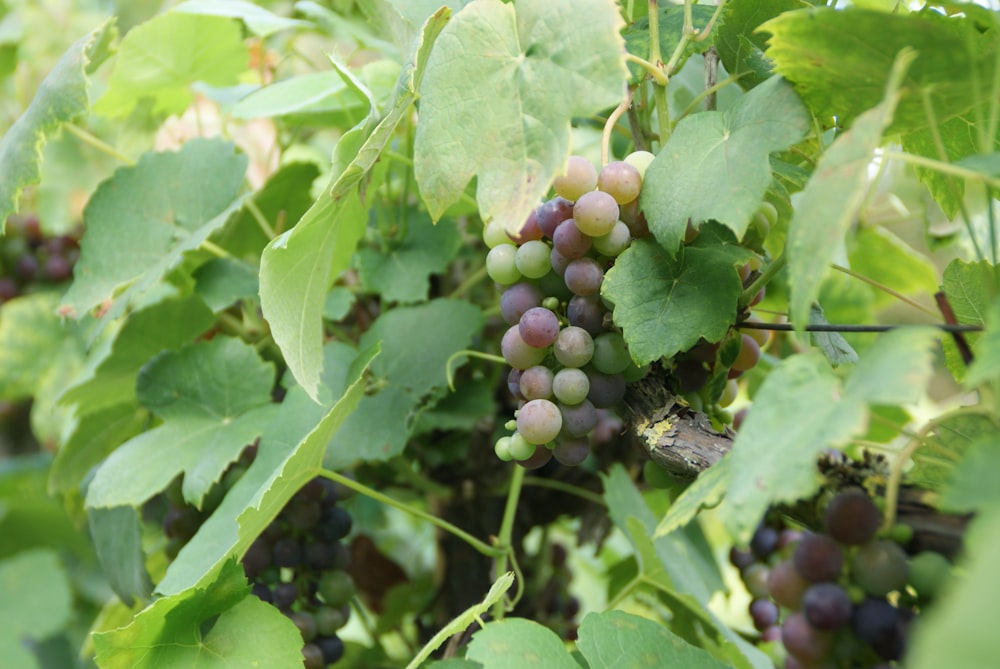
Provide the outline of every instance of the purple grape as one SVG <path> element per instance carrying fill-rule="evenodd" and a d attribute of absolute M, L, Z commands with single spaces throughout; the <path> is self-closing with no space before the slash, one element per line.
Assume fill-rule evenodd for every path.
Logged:
<path fill-rule="evenodd" d="M 779 533 L 776 528 L 763 524 L 758 527 L 750 541 L 750 549 L 757 558 L 761 560 L 766 560 L 777 548 Z"/>
<path fill-rule="evenodd" d="M 43 267 L 43 271 L 45 276 L 48 281 L 56 283 L 64 281 L 72 277 L 73 269 L 72 263 L 63 255 L 51 255 L 46 260 Z"/>
<path fill-rule="evenodd" d="M 550 265 L 555 275 L 561 278 L 563 277 L 566 269 L 571 261 L 571 259 L 566 257 L 560 253 L 557 249 L 553 248 L 550 252 Z"/>
<path fill-rule="evenodd" d="M 802 577 L 813 583 L 836 580 L 840 574 L 844 561 L 842 549 L 836 541 L 827 535 L 815 534 L 807 534 L 799 543 L 796 548 L 793 557 L 795 568 Z"/>
<path fill-rule="evenodd" d="M 560 328 L 559 320 L 555 313 L 544 307 L 534 307 L 524 312 L 518 324 L 518 330 L 522 340 L 530 346 L 537 348 L 543 348 L 552 344 L 559 334 Z"/>
<path fill-rule="evenodd" d="M 824 518 L 826 531 L 834 540 L 846 545 L 860 545 L 872 540 L 881 523 L 881 512 L 868 495 L 860 489 L 855 488 L 842 491 L 832 498 L 827 505 Z"/>
<path fill-rule="evenodd" d="M 556 229 L 560 223 L 572 217 L 573 205 L 571 201 L 561 197 L 557 196 L 539 206 L 536 210 L 536 219 L 538 227 L 546 237 L 552 238 Z"/>
<path fill-rule="evenodd" d="M 604 328 L 604 317 L 607 311 L 600 299 L 597 295 L 582 296 L 574 295 L 567 304 L 567 317 L 571 325 L 583 328 L 594 337 L 600 334 Z"/>
<path fill-rule="evenodd" d="M 511 367 L 523 370 L 542 362 L 546 353 L 545 349 L 533 347 L 526 343 L 521 337 L 518 326 L 514 325 L 507 330 L 501 339 L 501 352 L 505 360 Z"/>
<path fill-rule="evenodd" d="M 568 219 L 561 223 L 554 233 L 553 238 L 553 248 L 566 258 L 575 259 L 583 257 L 592 246 L 592 238 L 580 230 L 573 219 Z"/>
<path fill-rule="evenodd" d="M 314 643 L 321 649 L 324 663 L 329 665 L 337 662 L 344 656 L 345 648 L 343 641 L 338 637 L 333 635 L 315 639 Z"/>
<path fill-rule="evenodd" d="M 297 540 L 287 537 L 277 541 L 274 545 L 273 552 L 273 560 L 275 565 L 282 568 L 293 568 L 298 567 L 301 562 L 302 555 L 301 548 Z"/>
<path fill-rule="evenodd" d="M 7 277 L 0 277 L 0 302 L 5 302 L 18 296 L 20 291 L 17 282 L 11 278 Z"/>
<path fill-rule="evenodd" d="M 517 325 L 524 313 L 530 309 L 541 305 L 543 296 L 540 290 L 534 284 L 523 282 L 510 285 L 502 294 L 500 298 L 501 315 L 508 325 Z"/>
<path fill-rule="evenodd" d="M 592 403 L 585 400 L 579 404 L 570 406 L 562 404 L 557 405 L 562 416 L 562 434 L 572 437 L 582 437 L 588 434 L 595 426 L 597 422 L 597 413 Z"/>
<path fill-rule="evenodd" d="M 606 375 L 593 370 L 586 370 L 590 383 L 590 389 L 588 393 L 588 399 L 596 408 L 611 408 L 617 406 L 624 397 L 626 389 L 626 381 L 621 374 Z"/>
<path fill-rule="evenodd" d="M 520 393 L 523 398 L 527 400 L 542 399 L 549 399 L 553 393 L 554 376 L 551 370 L 544 366 L 537 365 L 524 370 L 521 374 L 519 384 Z"/>
<path fill-rule="evenodd" d="M 885 600 L 868 598 L 855 607 L 851 620 L 852 628 L 856 635 L 871 646 L 883 660 L 897 660 L 902 657 L 905 646 L 905 629 L 898 610 Z"/>
<path fill-rule="evenodd" d="M 507 386 L 511 395 L 517 399 L 524 399 L 520 389 L 520 380 L 523 374 L 523 370 L 513 368 L 508 372 Z"/>
<path fill-rule="evenodd" d="M 796 570 L 793 563 L 789 561 L 778 562 L 771 570 L 768 579 L 768 589 L 771 597 L 781 605 L 797 611 L 801 606 L 802 599 L 809 584 Z"/>
<path fill-rule="evenodd" d="M 782 626 L 782 641 L 787 651 L 805 664 L 817 663 L 824 659 L 830 651 L 832 644 L 832 635 L 828 632 L 818 630 L 810 625 L 802 612 L 796 612 L 787 617 Z"/>
<path fill-rule="evenodd" d="M 755 628 L 759 631 L 762 632 L 776 625 L 779 618 L 779 610 L 777 605 L 769 599 L 763 598 L 757 598 L 752 600 L 749 606 L 749 612 Z"/>
<path fill-rule="evenodd" d="M 604 269 L 595 259 L 588 257 L 582 257 L 570 262 L 563 275 L 567 287 L 576 295 L 586 296 L 599 294 L 604 277 Z"/>
<path fill-rule="evenodd" d="M 299 596 L 299 591 L 295 583 L 288 582 L 278 584 L 274 587 L 272 595 L 272 602 L 278 609 L 289 609 Z"/>
<path fill-rule="evenodd" d="M 576 466 L 580 464 L 587 458 L 590 453 L 590 445 L 586 439 L 560 439 L 556 444 L 552 450 L 553 457 L 560 463 L 567 466 Z"/>
<path fill-rule="evenodd" d="M 835 630 L 845 625 L 851 619 L 852 603 L 846 590 L 837 584 L 826 582 L 812 585 L 805 591 L 802 602 L 802 610 L 806 618 L 813 627 L 822 630 Z"/>

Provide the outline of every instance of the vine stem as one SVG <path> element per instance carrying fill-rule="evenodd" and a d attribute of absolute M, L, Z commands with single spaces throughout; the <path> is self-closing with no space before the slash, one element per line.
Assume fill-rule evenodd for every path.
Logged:
<path fill-rule="evenodd" d="M 928 424 L 912 437 L 911 440 L 892 463 L 885 491 L 885 510 L 882 531 L 889 531 L 895 523 L 898 499 L 904 466 L 913 454 L 926 441 L 926 436 L 932 428 L 934 424 Z"/>
<path fill-rule="evenodd" d="M 602 507 L 606 506 L 605 500 L 598 494 L 586 489 L 560 481 L 552 479 L 537 477 L 525 477 L 523 485 L 551 489 L 568 494 L 573 495 Z"/>
<path fill-rule="evenodd" d="M 626 90 L 625 97 L 619 105 L 612 111 L 604 125 L 602 133 L 601 148 L 601 162 L 602 166 L 607 165 L 610 159 L 610 143 L 612 131 L 617 124 L 622 115 L 626 112 L 631 104 L 632 98 L 631 91 L 626 84 Z"/>
<path fill-rule="evenodd" d="M 848 268 L 835 264 L 831 264 L 831 267 L 836 270 L 870 285 L 875 288 L 890 295 L 903 302 L 923 312 L 936 318 L 939 314 L 931 309 L 922 305 L 889 287 L 875 280 L 860 274 Z"/>
<path fill-rule="evenodd" d="M 260 228 L 270 241 L 276 237 L 275 229 L 269 224 L 261 210 L 251 198 L 247 198 L 245 202 L 245 206 Z"/>
<path fill-rule="evenodd" d="M 482 359 L 500 364 L 506 364 L 506 360 L 501 356 L 481 352 L 473 350 L 462 350 L 456 352 L 450 356 L 446 362 L 446 375 L 448 386 L 451 391 L 455 391 L 454 382 L 454 375 L 453 364 L 457 357 L 462 356 L 467 356 Z"/>
<path fill-rule="evenodd" d="M 888 158 L 930 169 L 949 175 L 979 181 L 994 188 L 1000 188 L 1000 178 L 992 177 L 986 174 L 950 163 L 914 154 L 898 151 L 886 151 L 882 154 Z"/>
<path fill-rule="evenodd" d="M 514 522 L 526 471 L 522 466 L 514 465 L 499 533 L 496 542 L 501 551 L 495 558 L 495 574 L 501 575 L 507 572 L 508 557 L 516 565 L 511 544 Z M 505 605 L 502 599 L 494 607 L 494 618 L 498 620 L 503 619 L 506 611 Z M 523 589 L 523 578 L 518 578 L 518 593 L 515 597 L 514 601 L 518 600 Z"/>
<path fill-rule="evenodd" d="M 129 166 L 135 166 L 135 161 L 119 151 L 114 147 L 95 136 L 89 132 L 72 123 L 64 123 L 63 127 L 86 144 L 108 155 Z"/>
<path fill-rule="evenodd" d="M 450 293 L 448 297 L 453 298 L 461 297 L 471 289 L 476 284 L 483 280 L 487 275 L 487 269 L 485 263 L 476 270 L 475 272 L 469 273 L 463 281 Z"/>
<path fill-rule="evenodd" d="M 399 501 L 356 481 L 331 470 L 320 469 L 318 474 L 372 499 L 424 520 L 464 541 L 477 551 L 485 556 L 493 558 L 506 557 L 506 548 L 491 546 L 473 536 L 449 522 L 423 510 Z"/>
<path fill-rule="evenodd" d="M 779 256 L 766 266 L 758 277 L 744 290 L 739 299 L 738 302 L 741 307 L 749 304 L 757 294 L 785 265 L 787 260 L 784 251 Z"/>

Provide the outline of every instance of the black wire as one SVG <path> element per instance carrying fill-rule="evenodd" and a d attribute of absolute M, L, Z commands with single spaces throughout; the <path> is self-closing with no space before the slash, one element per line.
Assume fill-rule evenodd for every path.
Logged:
<path fill-rule="evenodd" d="M 828 324 L 809 324 L 802 329 L 807 332 L 842 332 L 851 333 L 884 332 L 896 329 L 910 327 L 921 327 L 917 324 L 905 325 L 850 325 Z M 795 327 L 791 324 L 785 323 L 778 323 L 774 324 L 752 321 L 745 321 L 735 326 L 744 329 L 753 329 L 777 331 L 794 331 Z M 982 326 L 973 325 L 931 324 L 929 325 L 948 333 L 963 332 L 979 332 L 983 330 Z"/>

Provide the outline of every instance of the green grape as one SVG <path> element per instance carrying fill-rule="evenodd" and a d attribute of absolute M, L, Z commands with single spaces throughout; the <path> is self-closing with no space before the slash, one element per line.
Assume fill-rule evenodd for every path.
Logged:
<path fill-rule="evenodd" d="M 590 387 L 589 378 L 582 370 L 575 368 L 565 368 L 555 374 L 551 386 L 552 392 L 559 401 L 567 405 L 573 405 L 581 403 L 587 397 Z"/>
<path fill-rule="evenodd" d="M 336 607 L 348 603 L 355 593 L 354 583 L 351 578 L 346 572 L 339 570 L 325 572 L 321 578 L 318 585 L 318 592 L 326 604 Z"/>
<path fill-rule="evenodd" d="M 551 272 L 551 265 L 550 261 L 551 249 L 546 243 L 540 240 L 531 240 L 517 247 L 515 255 L 515 268 L 524 276 L 531 279 L 538 279 Z"/>
<path fill-rule="evenodd" d="M 532 457 L 535 452 L 535 445 L 528 442 L 520 432 L 515 432 L 509 439 L 509 452 L 513 459 L 519 461 L 523 461 Z"/>
<path fill-rule="evenodd" d="M 508 243 L 498 245 L 491 249 L 487 255 L 486 262 L 487 274 L 496 282 L 503 285 L 509 285 L 515 283 L 521 278 L 521 273 L 516 266 L 516 258 L 518 250 L 514 245 Z"/>
<path fill-rule="evenodd" d="M 582 328 L 575 326 L 569 326 L 561 330 L 554 344 L 554 351 L 557 361 L 566 367 L 580 368 L 590 362 L 594 352 L 594 341 L 590 334 Z"/>
<path fill-rule="evenodd" d="M 629 366 L 632 361 L 621 334 L 617 332 L 605 332 L 594 338 L 593 366 L 600 372 L 604 374 L 616 374 L 624 372 Z"/>
<path fill-rule="evenodd" d="M 507 234 L 502 224 L 496 221 L 491 221 L 483 227 L 483 240 L 487 247 L 491 249 L 502 244 L 511 244 L 511 239 Z"/>
<path fill-rule="evenodd" d="M 851 565 L 853 578 L 869 595 L 882 596 L 894 591 L 903 589 L 907 582 L 908 566 L 905 552 L 894 541 L 876 540 L 859 547 L 854 555 Z"/>
<path fill-rule="evenodd" d="M 612 257 L 616 257 L 629 247 L 631 240 L 631 232 L 626 224 L 619 220 L 615 224 L 611 231 L 606 234 L 593 239 L 593 248 L 599 253 L 605 256 Z"/>
<path fill-rule="evenodd" d="M 641 178 L 643 178 L 648 167 L 656 157 L 651 152 L 639 150 L 640 151 L 635 151 L 625 157 L 624 161 L 636 168 L 639 173 Z"/>
<path fill-rule="evenodd" d="M 514 457 L 510 450 L 511 438 L 512 437 L 506 436 L 500 438 L 495 442 L 494 451 L 496 455 L 501 461 L 508 462 L 514 459 Z"/>

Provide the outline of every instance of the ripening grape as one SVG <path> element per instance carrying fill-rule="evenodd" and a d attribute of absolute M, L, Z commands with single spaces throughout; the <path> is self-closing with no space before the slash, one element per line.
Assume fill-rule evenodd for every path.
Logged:
<path fill-rule="evenodd" d="M 593 239 L 593 248 L 599 253 L 605 256 L 612 257 L 616 257 L 622 253 L 630 244 L 632 237 L 629 227 L 623 222 L 619 220 L 615 224 L 611 231 L 606 234 Z"/>
<path fill-rule="evenodd" d="M 517 282 L 521 277 L 521 273 L 518 269 L 516 263 L 517 248 L 513 244 L 505 243 L 493 247 L 487 255 L 486 262 L 487 272 L 491 279 L 502 285 L 508 285 Z"/>
<path fill-rule="evenodd" d="M 642 183 L 642 177 L 637 168 L 625 161 L 612 161 L 605 165 L 601 170 L 598 176 L 597 188 L 601 191 L 609 193 L 615 199 L 618 204 L 625 204 L 638 198 Z"/>
<path fill-rule="evenodd" d="M 547 399 L 537 399 L 529 401 L 517 411 L 517 431 L 528 443 L 538 445 L 550 442 L 558 435 L 563 426 L 563 415 L 557 405 Z"/>
<path fill-rule="evenodd" d="M 522 372 L 519 382 L 519 387 L 521 394 L 526 400 L 543 399 L 547 399 L 552 396 L 554 389 L 554 376 L 551 370 L 544 366 L 537 365 L 527 369 Z"/>
<path fill-rule="evenodd" d="M 537 212 L 533 210 L 523 224 L 513 232 L 508 232 L 508 237 L 516 244 L 520 245 L 532 240 L 542 240 L 543 234 L 538 225 L 537 218 Z"/>
<path fill-rule="evenodd" d="M 566 314 L 570 325 L 581 327 L 593 336 L 599 335 L 604 330 L 604 317 L 607 311 L 600 299 L 597 295 L 582 296 L 574 295 L 567 304 Z"/>
<path fill-rule="evenodd" d="M 581 195 L 577 200 L 574 206 L 574 219 L 578 228 L 586 234 L 592 237 L 598 237 L 611 232 L 619 218 L 619 208 L 615 198 L 606 192 L 594 190 Z"/>
<path fill-rule="evenodd" d="M 860 545 L 872 540 L 881 523 L 881 512 L 868 495 L 860 489 L 853 488 L 839 492 L 829 502 L 825 510 L 824 521 L 826 532 L 839 543 L 847 545 Z"/>
<path fill-rule="evenodd" d="M 580 230 L 574 219 L 570 218 L 560 223 L 553 233 L 553 249 L 561 254 L 564 258 L 573 259 L 583 257 L 590 249 L 593 243 L 593 238 Z"/>
<path fill-rule="evenodd" d="M 317 645 L 309 643 L 305 645 L 302 650 L 304 669 L 322 669 L 327 665 L 322 651 Z"/>
<path fill-rule="evenodd" d="M 560 331 L 559 320 L 555 313 L 544 307 L 534 307 L 524 312 L 518 323 L 518 329 L 522 339 L 530 346 L 541 348 L 547 347 L 555 341 Z"/>
<path fill-rule="evenodd" d="M 317 634 L 323 637 L 332 636 L 347 623 L 347 617 L 340 608 L 328 606 L 321 606 L 314 612 L 314 617 L 316 624 Z"/>
<path fill-rule="evenodd" d="M 538 279 L 549 273 L 551 269 L 550 258 L 551 249 L 545 242 L 538 240 L 532 240 L 526 242 L 517 248 L 515 254 L 515 266 L 518 272 L 529 279 Z"/>
<path fill-rule="evenodd" d="M 724 408 L 731 406 L 737 397 L 739 392 L 739 386 L 735 379 L 728 379 L 724 387 L 723 392 L 718 401 L 719 407 Z"/>
<path fill-rule="evenodd" d="M 583 257 L 571 261 L 567 266 L 563 275 L 566 286 L 575 295 L 585 296 L 598 294 L 604 278 L 604 270 L 598 261 L 590 257 Z"/>
<path fill-rule="evenodd" d="M 298 629 L 304 641 L 307 643 L 313 640 L 316 635 L 316 625 L 314 617 L 310 614 L 305 612 L 295 611 L 288 616 Z"/>
<path fill-rule="evenodd" d="M 760 560 L 766 560 L 777 548 L 779 533 L 778 529 L 769 525 L 761 523 L 755 531 L 751 538 L 749 546 L 752 553 Z"/>
<path fill-rule="evenodd" d="M 572 155 L 568 158 L 565 172 L 561 175 L 556 177 L 553 182 L 553 188 L 557 194 L 569 200 L 577 200 L 582 195 L 596 188 L 598 179 L 596 168 L 588 159 L 577 155 Z"/>
<path fill-rule="evenodd" d="M 852 558 L 851 573 L 856 583 L 864 589 L 867 594 L 875 596 L 883 596 L 891 592 L 902 589 L 907 585 L 908 565 L 905 552 L 894 542 L 883 540 L 875 540 L 859 547 Z"/>
<path fill-rule="evenodd" d="M 807 534 L 797 545 L 793 555 L 793 560 L 795 568 L 802 577 L 811 582 L 835 581 L 840 574 L 844 561 L 843 552 L 839 544 L 829 536 L 820 534 Z"/>
<path fill-rule="evenodd" d="M 737 356 L 732 365 L 732 369 L 742 372 L 752 369 L 757 363 L 760 357 L 760 348 L 756 340 L 747 334 L 741 334 L 741 347 Z"/>
<path fill-rule="evenodd" d="M 321 578 L 318 585 L 318 593 L 323 599 L 325 603 L 331 606 L 340 606 L 348 603 L 355 593 L 355 589 L 354 584 L 351 578 L 346 572 L 337 570 L 325 573 Z"/>
<path fill-rule="evenodd" d="M 748 591 L 752 597 L 767 597 L 769 593 L 768 585 L 770 570 L 768 566 L 760 562 L 756 562 L 741 572 L 743 581 Z"/>
<path fill-rule="evenodd" d="M 566 257 L 557 250 L 558 249 L 553 248 L 550 253 L 550 265 L 554 273 L 560 277 L 564 275 L 565 271 L 572 259 Z"/>
<path fill-rule="evenodd" d="M 939 594 L 951 575 L 951 564 L 948 559 L 939 553 L 931 551 L 923 551 L 909 559 L 908 579 L 909 583 L 923 600 L 933 599 Z"/>
<path fill-rule="evenodd" d="M 577 466 L 583 462 L 590 454 L 590 445 L 586 439 L 560 439 L 556 443 L 552 450 L 553 457 L 560 463 L 567 466 Z"/>
<path fill-rule="evenodd" d="M 582 370 L 575 368 L 565 368 L 555 373 L 551 386 L 552 392 L 561 403 L 569 405 L 579 404 L 586 399 L 590 388 L 589 378 Z"/>
<path fill-rule="evenodd" d="M 801 606 L 802 599 L 809 584 L 798 572 L 791 561 L 784 561 L 778 563 L 772 568 L 768 578 L 768 587 L 770 595 L 775 601 L 784 606 L 793 610 L 798 610 Z"/>
<path fill-rule="evenodd" d="M 521 338 L 518 325 L 513 325 L 506 331 L 501 341 L 501 353 L 508 364 L 512 367 L 523 370 L 541 363 L 545 356 L 547 349 L 532 347 Z"/>
<path fill-rule="evenodd" d="M 620 374 L 607 375 L 590 369 L 586 370 L 590 383 L 590 389 L 587 398 L 595 407 L 604 409 L 613 407 L 620 403 L 625 396 L 626 384 L 624 377 Z"/>
<path fill-rule="evenodd" d="M 585 330 L 575 326 L 569 326 L 561 330 L 554 344 L 554 353 L 559 363 L 567 367 L 582 367 L 592 360 L 594 349 L 593 337 Z"/>
<path fill-rule="evenodd" d="M 817 663 L 824 659 L 829 653 L 832 646 L 833 636 L 828 632 L 819 630 L 810 625 L 804 614 L 800 612 L 796 612 L 786 618 L 782 626 L 782 641 L 787 651 L 798 659 L 806 663 Z"/>

